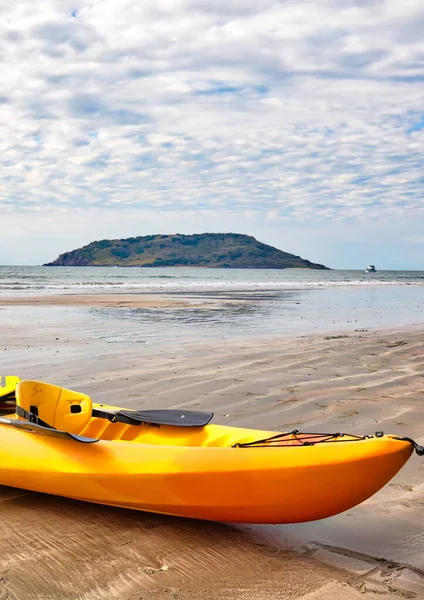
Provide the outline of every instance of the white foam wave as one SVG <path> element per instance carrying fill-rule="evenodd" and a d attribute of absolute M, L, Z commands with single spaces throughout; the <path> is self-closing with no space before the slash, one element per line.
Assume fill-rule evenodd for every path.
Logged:
<path fill-rule="evenodd" d="M 362 288 L 402 286 L 424 286 L 424 280 L 411 280 L 399 281 L 381 280 L 365 281 L 361 280 L 339 281 L 303 281 L 295 280 L 277 281 L 273 280 L 265 281 L 246 281 L 210 280 L 196 281 L 162 279 L 153 281 L 149 280 L 120 282 L 110 281 L 83 281 L 41 282 L 34 281 L 32 285 L 28 281 L 5 284 L 0 284 L 0 294 L 9 295 L 18 292 L 30 294 L 67 293 L 127 293 L 131 292 L 150 293 L 193 293 L 226 291 L 227 292 L 270 291 L 299 290 L 331 288 L 347 288 L 358 287 Z"/>

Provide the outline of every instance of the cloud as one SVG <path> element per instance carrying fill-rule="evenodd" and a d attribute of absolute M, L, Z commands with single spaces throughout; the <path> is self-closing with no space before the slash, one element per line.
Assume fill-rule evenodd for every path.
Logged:
<path fill-rule="evenodd" d="M 420 235 L 410 235 L 412 236 L 407 236 L 404 240 L 405 243 L 410 244 L 424 244 L 424 236 Z"/>
<path fill-rule="evenodd" d="M 356 0 L 286 1 L 159 0 L 155 3 L 105 0 L 24 1 L 3 6 L 0 36 L 3 56 L 0 124 L 7 135 L 0 136 L 0 211 L 4 216 L 45 215 L 92 211 L 149 211 L 160 225 L 164 213 L 184 215 L 194 210 L 207 217 L 209 210 L 286 224 L 353 219 L 423 219 L 424 132 L 422 110 L 424 70 L 424 9 L 421 0 L 411 0 L 406 4 L 385 0 L 374 2 Z"/>

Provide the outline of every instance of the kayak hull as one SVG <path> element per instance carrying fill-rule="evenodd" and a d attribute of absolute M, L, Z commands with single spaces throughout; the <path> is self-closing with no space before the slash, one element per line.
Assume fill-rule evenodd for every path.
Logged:
<path fill-rule="evenodd" d="M 347 510 L 367 499 L 384 486 L 407 461 L 413 450 L 410 443 L 387 436 L 340 442 L 321 443 L 312 446 L 258 447 L 237 448 L 213 445 L 182 445 L 188 433 L 179 431 L 177 427 L 145 428 L 146 443 L 125 440 L 121 424 L 108 423 L 106 438 L 94 444 L 81 444 L 70 439 L 60 439 L 23 431 L 5 425 L 0 428 L 0 484 L 90 502 L 182 517 L 237 523 L 297 523 L 326 518 Z M 192 434 L 207 439 L 223 439 L 236 435 L 241 439 L 254 431 L 215 425 L 209 425 Z M 161 443 L 151 443 L 155 437 L 161 439 Z M 273 432 L 257 432 L 259 437 Z"/>

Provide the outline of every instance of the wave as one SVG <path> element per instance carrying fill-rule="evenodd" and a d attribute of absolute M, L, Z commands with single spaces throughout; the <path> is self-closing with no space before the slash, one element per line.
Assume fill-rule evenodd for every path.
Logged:
<path fill-rule="evenodd" d="M 55 282 L 41 283 L 36 281 L 32 284 L 25 282 L 20 282 L 4 284 L 0 284 L 0 294 L 17 292 L 53 294 L 58 293 L 91 293 L 95 294 L 108 293 L 186 293 L 247 292 L 274 292 L 296 290 L 314 290 L 336 288 L 385 288 L 410 286 L 415 287 L 420 287 L 424 285 L 424 281 L 362 281 L 358 280 L 346 281 L 262 281 L 258 282 L 246 281 L 224 281 L 220 280 L 208 281 L 185 281 L 170 277 L 161 277 L 154 281 L 132 281 L 124 282 L 102 281 Z"/>

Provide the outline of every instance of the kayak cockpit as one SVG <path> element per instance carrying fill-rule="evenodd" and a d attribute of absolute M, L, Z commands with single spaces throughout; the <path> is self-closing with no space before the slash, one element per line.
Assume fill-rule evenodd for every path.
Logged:
<path fill-rule="evenodd" d="M 207 425 L 214 414 L 191 411 L 124 411 L 119 408 L 93 403 L 88 395 L 51 384 L 37 381 L 21 380 L 16 387 L 16 416 L 22 420 L 87 438 L 111 441 L 121 441 L 157 445 L 209 447 L 229 447 L 242 443 L 249 443 L 259 438 L 275 434 L 275 432 L 252 430 L 216 425 Z M 164 413 L 172 415 L 166 421 L 163 417 Z M 157 422 L 149 422 L 154 414 Z M 186 415 L 187 419 L 183 421 L 180 417 Z"/>
<path fill-rule="evenodd" d="M 294 433 L 282 433 L 208 424 L 214 414 L 195 411 L 131 411 L 94 403 L 88 395 L 44 382 L 23 380 L 16 386 L 16 414 L 19 419 L 45 427 L 89 439 L 155 445 L 198 447 L 245 447 L 261 445 L 308 445 L 310 437 L 306 440 L 301 439 Z M 348 436 L 350 440 L 356 437 Z"/>

